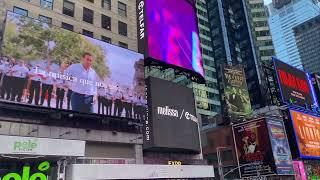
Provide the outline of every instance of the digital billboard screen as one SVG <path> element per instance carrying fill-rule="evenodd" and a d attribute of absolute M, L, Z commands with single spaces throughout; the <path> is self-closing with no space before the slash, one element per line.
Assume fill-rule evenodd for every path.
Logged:
<path fill-rule="evenodd" d="M 291 109 L 290 112 L 292 122 L 295 134 L 296 140 L 298 146 L 299 152 L 301 158 L 309 158 L 320 159 L 320 117 L 312 115 L 306 113 Z"/>
<path fill-rule="evenodd" d="M 2 78 L 0 91 L 1 101 L 30 105 L 78 112 L 83 113 L 97 114 L 135 119 L 143 119 L 145 116 L 145 103 L 144 58 L 141 54 L 125 49 L 79 34 L 46 24 L 42 22 L 10 12 L 7 12 L 5 31 L 3 37 L 3 42 L 0 69 Z"/>
<path fill-rule="evenodd" d="M 137 3 L 138 27 L 139 52 L 144 53 L 146 58 L 154 60 L 163 64 L 167 64 L 176 67 L 193 72 L 203 78 L 204 76 L 203 61 L 200 46 L 200 42 L 196 10 L 194 1 L 188 0 L 139 0 Z"/>
<path fill-rule="evenodd" d="M 178 85 L 172 82 L 151 77 L 147 78 L 147 98 L 148 102 L 147 119 L 144 125 L 144 148 L 148 150 L 176 152 L 199 152 L 200 150 L 198 123 L 195 107 L 194 95 L 192 89 Z"/>
<path fill-rule="evenodd" d="M 234 134 L 239 164 L 242 177 L 251 177 L 258 176 L 258 174 L 263 175 L 272 175 L 277 173 L 273 156 L 273 153 L 268 132 L 267 123 L 266 125 L 265 119 L 259 119 L 257 120 L 251 121 L 235 125 L 233 127 Z"/>
<path fill-rule="evenodd" d="M 266 121 L 269 133 L 273 154 L 274 159 L 277 172 L 278 175 L 293 175 L 294 173 L 293 163 L 289 144 L 286 133 L 285 126 L 282 120 L 278 119 L 276 119 L 266 118 Z"/>
<path fill-rule="evenodd" d="M 224 93 L 224 97 L 226 105 L 228 115 L 232 118 L 236 118 L 245 117 L 249 116 L 252 112 L 251 104 L 248 90 L 246 80 L 244 69 L 240 66 L 236 66 L 222 65 L 222 69 L 221 67 L 223 77 Z"/>
<path fill-rule="evenodd" d="M 313 93 L 312 92 L 310 83 L 307 74 L 303 71 L 289 65 L 281 61 L 274 58 L 274 64 L 276 72 L 278 78 L 278 82 L 280 89 L 282 97 L 282 101 L 285 103 L 291 104 L 304 107 L 307 106 L 305 105 L 310 106 L 314 105 Z"/>

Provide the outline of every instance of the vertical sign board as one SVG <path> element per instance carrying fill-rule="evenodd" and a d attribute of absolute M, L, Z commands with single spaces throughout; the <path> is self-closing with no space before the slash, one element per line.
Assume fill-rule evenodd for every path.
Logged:
<path fill-rule="evenodd" d="M 285 132 L 285 128 L 284 124 L 281 120 L 273 119 L 266 118 L 266 122 L 268 127 L 269 135 L 271 143 L 274 158 L 277 172 L 278 175 L 293 175 L 294 173 L 293 164 L 289 145 L 287 137 Z"/>
<path fill-rule="evenodd" d="M 298 180 L 307 180 L 307 177 L 304 164 L 302 161 L 293 161 L 294 168 L 295 174 L 295 179 Z"/>
<path fill-rule="evenodd" d="M 224 98 L 227 109 L 227 114 L 228 112 L 229 117 L 234 118 L 246 117 L 251 114 L 252 110 L 250 100 L 248 89 L 247 87 L 245 74 L 244 69 L 240 66 L 236 66 L 222 65 L 221 71 L 222 70 L 224 89 L 224 93 L 225 97 Z"/>
<path fill-rule="evenodd" d="M 148 102 L 147 119 L 144 124 L 144 150 L 157 151 L 181 152 L 200 153 L 200 146 L 198 126 L 198 120 L 196 114 L 194 95 L 192 89 L 178 85 L 172 82 L 156 78 L 150 77 L 147 80 L 147 98 Z"/>
<path fill-rule="evenodd" d="M 138 3 L 136 4 L 137 10 L 137 26 L 138 48 L 138 52 L 142 53 L 146 56 L 148 52 L 146 48 L 147 48 L 147 41 L 146 43 L 147 37 L 147 30 L 146 13 L 146 7 L 145 9 L 146 4 L 145 0 L 139 0 L 135 1 Z"/>
<path fill-rule="evenodd" d="M 235 125 L 233 126 L 235 139 L 236 147 L 241 174 L 242 177 L 252 177 L 260 175 L 273 175 L 277 173 L 273 157 L 273 154 L 269 137 L 267 126 L 265 119 L 259 119 L 251 121 Z"/>

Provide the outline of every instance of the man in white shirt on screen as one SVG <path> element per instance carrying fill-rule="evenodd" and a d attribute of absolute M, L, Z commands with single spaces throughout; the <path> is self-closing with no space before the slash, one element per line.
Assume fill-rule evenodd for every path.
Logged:
<path fill-rule="evenodd" d="M 54 78 L 50 76 L 50 72 L 53 72 L 52 61 L 50 60 L 48 60 L 45 64 L 43 68 L 43 69 L 46 73 L 42 76 L 41 80 L 42 84 L 41 103 L 39 104 L 43 105 L 44 103 L 45 98 L 47 97 L 47 105 L 50 109 L 51 105 L 51 101 L 53 88 L 53 85 L 55 82 Z"/>
<path fill-rule="evenodd" d="M 72 110 L 75 111 L 86 113 L 93 113 L 93 106 L 96 101 L 97 97 L 97 88 L 95 83 L 97 82 L 97 75 L 95 71 L 92 67 L 94 59 L 92 54 L 87 52 L 83 54 L 82 58 L 81 63 L 74 64 L 69 67 L 66 71 L 66 72 L 69 76 L 73 77 L 73 81 L 71 82 L 68 88 L 72 90 L 71 101 Z"/>
<path fill-rule="evenodd" d="M 43 75 L 39 70 L 41 65 L 37 64 L 30 70 L 29 75 L 30 80 L 31 78 L 31 83 L 29 89 L 29 99 L 28 103 L 31 104 L 32 104 L 33 98 L 34 100 L 35 105 L 39 104 L 40 95 L 41 79 L 43 76 Z"/>
<path fill-rule="evenodd" d="M 17 102 L 21 102 L 22 94 L 23 96 L 23 91 L 25 87 L 27 80 L 26 78 L 29 72 L 29 70 L 26 66 L 24 61 L 23 60 L 19 60 L 18 64 L 14 65 L 10 72 L 11 76 L 14 77 L 15 82 L 13 85 L 12 93 L 11 97 L 11 101 L 13 101 L 17 100 Z M 16 96 L 18 96 L 17 98 L 16 100 Z"/>

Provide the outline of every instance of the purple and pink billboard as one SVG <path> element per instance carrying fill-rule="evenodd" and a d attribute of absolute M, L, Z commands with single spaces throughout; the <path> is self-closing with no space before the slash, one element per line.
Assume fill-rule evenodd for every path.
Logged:
<path fill-rule="evenodd" d="M 137 5 L 138 11 L 138 24 L 139 52 L 144 53 L 146 58 L 152 59 L 154 61 L 170 65 L 197 73 L 202 77 L 204 76 L 203 63 L 200 47 L 200 40 L 195 6 L 193 1 L 187 0 L 139 0 Z"/>

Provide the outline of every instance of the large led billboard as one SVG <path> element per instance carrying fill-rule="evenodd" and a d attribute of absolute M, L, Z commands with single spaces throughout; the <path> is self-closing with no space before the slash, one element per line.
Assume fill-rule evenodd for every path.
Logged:
<path fill-rule="evenodd" d="M 311 84 L 309 80 L 308 75 L 303 71 L 289 65 L 281 61 L 274 58 L 274 64 L 278 80 L 279 87 L 281 92 L 282 100 L 285 103 L 303 107 L 315 105 Z"/>
<path fill-rule="evenodd" d="M 147 119 L 144 124 L 144 149 L 153 151 L 184 152 L 199 152 L 200 150 L 198 122 L 196 115 L 194 95 L 192 89 L 175 84 L 175 83 L 155 78 L 149 77 L 147 80 L 147 96 L 148 104 Z"/>
<path fill-rule="evenodd" d="M 258 176 L 258 174 L 263 175 L 274 175 L 277 173 L 273 156 L 273 153 L 269 136 L 268 131 L 267 125 L 264 119 L 259 119 L 257 120 L 251 121 L 239 124 L 233 126 L 234 137 L 235 139 L 236 147 L 241 174 L 242 177 L 249 177 Z"/>
<path fill-rule="evenodd" d="M 137 3 L 138 27 L 139 52 L 144 53 L 147 59 L 161 64 L 168 65 L 188 71 L 193 72 L 203 78 L 204 76 L 203 62 L 200 47 L 200 41 L 198 28 L 197 17 L 194 1 L 188 0 L 138 0 Z"/>
<path fill-rule="evenodd" d="M 7 11 L 7 16 L 2 48 L 3 56 L 1 57 L 0 68 L 2 78 L 0 91 L 1 101 L 80 112 L 97 114 L 135 119 L 143 119 L 145 116 L 145 106 L 144 59 L 143 55 L 129 50 L 125 49 L 79 34 L 46 24 L 42 22 Z"/>
<path fill-rule="evenodd" d="M 292 110 L 291 108 L 290 113 L 292 122 L 296 140 L 298 146 L 299 152 L 301 158 L 309 158 L 320 159 L 320 117 L 305 113 L 297 110 Z"/>
<path fill-rule="evenodd" d="M 229 117 L 237 119 L 235 118 L 245 117 L 249 116 L 252 112 L 252 111 L 249 94 L 247 86 L 245 74 L 244 69 L 240 66 L 236 66 L 222 65 L 222 69 L 221 67 L 223 77 L 224 93 L 224 98 L 226 106 L 225 107 Z"/>

